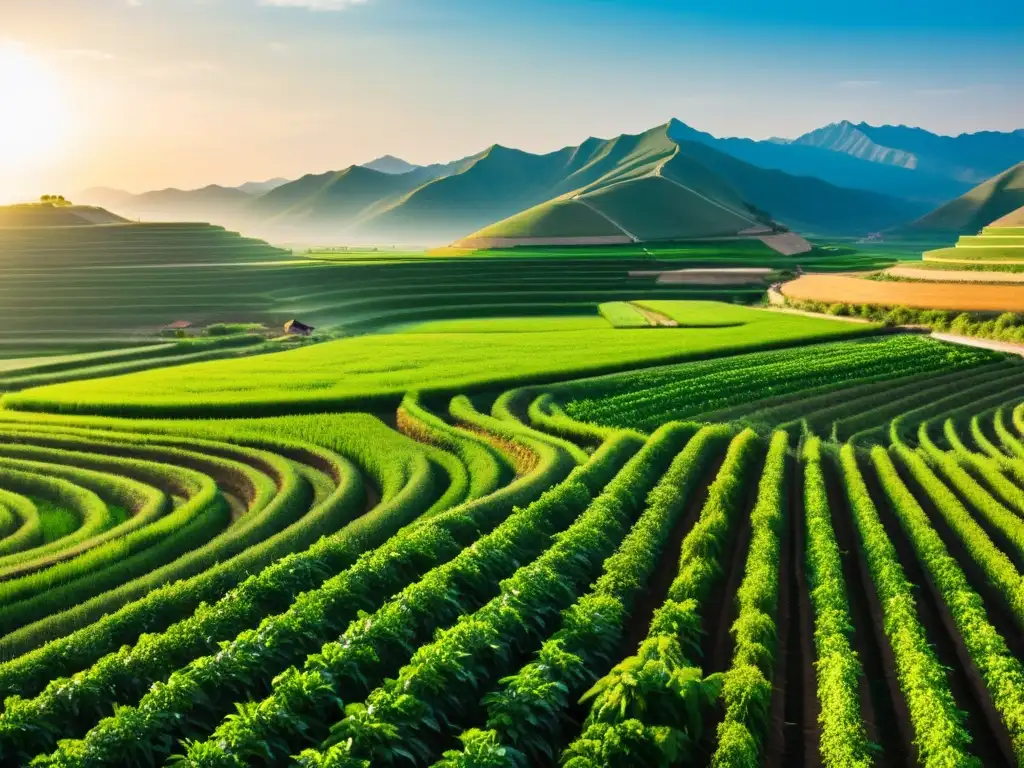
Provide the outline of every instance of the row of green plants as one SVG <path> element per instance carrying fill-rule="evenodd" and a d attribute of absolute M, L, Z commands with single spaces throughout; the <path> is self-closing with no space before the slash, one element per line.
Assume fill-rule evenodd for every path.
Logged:
<path fill-rule="evenodd" d="M 946 674 L 918 617 L 913 585 L 908 580 L 861 473 L 855 448 L 849 442 L 841 450 L 842 475 L 852 517 L 883 614 L 885 631 L 892 649 L 899 683 L 907 706 L 920 762 L 927 766 L 953 765 L 978 766 L 979 762 L 970 751 L 971 736 L 964 727 L 964 713 L 957 707 Z M 892 482 L 898 478 L 885 450 L 876 446 L 871 455 L 881 483 L 892 499 Z M 902 508 L 899 501 L 891 506 L 898 517 Z"/>
<path fill-rule="evenodd" d="M 790 439 L 786 432 L 776 432 L 771 439 L 763 472 L 759 483 L 757 500 L 750 517 L 752 531 L 743 580 L 737 593 L 738 615 L 732 629 L 735 641 L 731 668 L 724 674 L 722 696 L 726 712 L 717 730 L 717 746 L 710 763 L 717 768 L 757 768 L 763 763 L 765 742 L 768 731 L 778 637 L 777 616 L 782 574 L 780 564 L 783 535 L 786 527 L 786 480 Z"/>
<path fill-rule="evenodd" d="M 926 423 L 922 423 L 919 432 L 919 452 L 913 452 L 905 444 L 897 443 L 893 447 L 914 478 L 986 572 L 990 580 L 1004 588 L 1009 584 L 1014 584 L 1007 594 L 1015 597 L 1021 585 L 1020 576 L 1009 557 L 998 549 L 988 534 L 975 519 L 976 513 L 991 526 L 1019 561 L 1024 557 L 1024 520 L 1002 504 L 959 463 L 958 458 L 981 475 L 987 463 L 965 452 L 959 456 L 946 454 L 929 437 Z M 995 469 L 989 467 L 988 475 L 996 482 L 1002 481 L 1012 485 Z M 1015 612 L 1020 620 L 1024 620 L 1023 604 Z"/>
<path fill-rule="evenodd" d="M 342 701 L 363 698 L 388 675 L 395 674 L 416 646 L 428 640 L 436 629 L 446 627 L 463 614 L 477 609 L 498 593 L 498 582 L 515 572 L 517 565 L 540 554 L 586 505 L 598 480 L 639 446 L 634 437 L 619 435 L 594 454 L 597 461 L 576 472 L 567 483 L 506 518 L 504 522 L 447 563 L 436 568 L 392 598 L 374 614 L 354 620 L 339 640 L 328 644 L 306 660 L 303 670 L 289 669 L 274 681 L 271 697 L 243 707 L 237 715 L 228 717 L 207 740 L 188 746 L 188 765 L 247 765 L 256 759 L 279 765 L 291 753 L 316 744 L 328 734 L 328 727 L 342 715 Z M 623 474 L 643 462 L 652 474 L 659 474 L 688 432 L 666 429 L 663 438 L 650 443 L 626 463 Z"/>
<path fill-rule="evenodd" d="M 796 425 L 805 425 L 810 432 L 835 439 L 858 432 L 869 432 L 887 424 L 894 414 L 900 414 L 898 403 L 928 402 L 928 396 L 932 399 L 953 387 L 960 386 L 962 378 L 996 370 L 997 363 L 967 369 L 958 369 L 944 373 L 905 377 L 894 381 L 888 386 L 869 387 L 862 391 L 858 389 L 850 392 L 837 392 L 831 397 L 814 399 L 807 401 L 805 410 L 791 414 L 792 420 L 782 424 L 783 429 Z"/>
<path fill-rule="evenodd" d="M 869 343 L 830 344 L 793 353 L 779 352 L 765 359 L 762 355 L 752 355 L 688 366 L 701 368 L 701 376 L 682 367 L 676 378 L 667 380 L 663 374 L 653 374 L 648 385 L 642 372 L 634 390 L 604 397 L 596 385 L 597 394 L 570 400 L 565 407 L 569 415 L 580 420 L 615 426 L 651 427 L 668 418 L 684 419 L 758 399 L 827 386 L 845 385 L 851 375 L 864 376 L 885 375 L 894 379 L 908 369 L 942 371 L 954 364 L 961 365 L 991 359 L 991 353 L 972 350 L 951 352 L 941 345 L 914 336 L 900 335 Z"/>
<path fill-rule="evenodd" d="M 0 488 L 0 556 L 5 558 L 21 551 L 35 547 L 44 539 L 38 508 L 30 498 Z"/>
<path fill-rule="evenodd" d="M 105 718 L 79 741 L 64 740 L 55 753 L 41 763 L 78 764 L 89 754 L 95 764 L 115 763 L 126 756 L 146 764 L 169 754 L 176 739 L 205 736 L 232 707 L 234 701 L 247 693 L 261 695 L 276 674 L 322 647 L 330 638 L 339 636 L 359 610 L 377 610 L 387 598 L 435 567 L 452 559 L 479 538 L 481 521 L 491 528 L 509 515 L 511 506 L 488 507 L 486 497 L 470 510 L 472 504 L 416 522 L 372 552 L 365 553 L 349 568 L 326 581 L 317 589 L 298 595 L 283 613 L 266 617 L 256 628 L 246 630 L 215 652 L 175 669 L 165 681 L 154 684 L 134 706 L 120 706 L 113 717 Z M 576 488 L 576 481 L 600 483 L 623 464 L 636 447 L 616 444 L 593 458 L 569 484 Z"/>
<path fill-rule="evenodd" d="M 676 578 L 671 584 L 665 601 L 655 612 L 646 637 L 635 654 L 620 662 L 584 694 L 583 701 L 589 709 L 581 734 L 563 751 L 560 760 L 568 768 L 595 768 L 618 764 L 668 767 L 694 759 L 704 736 L 705 723 L 720 697 L 723 681 L 720 674 L 706 676 L 698 664 L 702 654 L 702 613 L 715 585 L 725 578 L 722 565 L 745 511 L 744 502 L 762 455 L 761 444 L 753 430 L 745 430 L 733 438 L 698 519 L 683 540 Z"/>
<path fill-rule="evenodd" d="M 870 436 L 881 442 L 884 434 L 891 443 L 909 442 L 915 438 L 921 424 L 950 413 L 957 413 L 963 410 L 974 410 L 983 411 L 1016 398 L 1024 396 L 1024 372 L 1017 364 L 1009 363 L 1010 367 L 1003 377 L 995 376 L 958 383 L 951 393 L 938 392 L 929 400 L 892 418 L 887 428 L 876 428 L 871 432 L 864 432 L 856 438 Z"/>
<path fill-rule="evenodd" d="M 1020 514 L 1024 514 L 1024 489 L 1008 477 L 1013 477 L 1019 482 L 1024 482 L 1024 463 L 1010 458 L 999 452 L 990 453 L 989 449 L 995 447 L 983 437 L 984 443 L 974 442 L 983 452 L 977 453 L 967 447 L 961 438 L 957 428 L 957 422 L 950 417 L 943 421 L 942 434 L 952 451 L 953 457 L 957 464 L 973 473 L 977 474 L 997 498 Z M 927 429 L 927 425 L 922 425 L 922 429 Z"/>
<path fill-rule="evenodd" d="M 167 577 L 173 572 L 166 567 L 117 590 L 125 592 L 110 602 L 103 596 L 51 617 L 47 623 L 34 627 L 35 631 L 21 640 L 20 648 L 30 649 L 40 645 L 39 641 L 62 637 L 35 651 L 0 664 L 0 691 L 34 695 L 50 680 L 87 667 L 104 654 L 115 651 L 125 643 L 133 643 L 143 631 L 156 632 L 193 613 L 202 601 L 216 600 L 252 573 L 253 565 L 276 549 L 303 538 L 319 537 L 325 528 L 335 530 L 339 517 L 354 517 L 362 508 L 362 485 L 355 467 L 326 449 L 282 443 L 279 450 L 333 467 L 330 473 L 337 484 L 333 495 L 299 521 L 273 537 L 181 583 L 167 584 Z M 172 480 L 188 470 L 165 465 L 165 480 Z M 321 568 L 299 570 L 305 580 L 316 578 Z M 16 656 L 20 647 L 9 642 L 13 636 L 7 636 L 8 656 Z M 67 624 L 83 626 L 78 631 L 68 633 Z M 313 529 L 297 537 L 296 533 L 308 527 Z M 415 490 L 426 493 L 429 488 L 424 485 Z M 249 609 L 260 609 L 258 599 Z M 131 471 L 131 464 L 125 464 L 125 471 Z M 120 603 L 125 607 L 111 612 Z"/>
<path fill-rule="evenodd" d="M 600 574 L 603 561 L 617 549 L 642 510 L 644 499 L 662 475 L 690 431 L 669 426 L 656 433 L 636 455 L 539 558 L 522 567 L 500 585 L 500 593 L 476 612 L 463 614 L 455 625 L 438 633 L 434 641 L 420 647 L 396 676 L 374 690 L 363 702 L 346 706 L 344 717 L 333 726 L 325 746 L 329 762 L 352 758 L 369 760 L 376 766 L 411 760 L 417 764 L 429 764 L 450 731 L 471 721 L 479 711 L 478 700 L 503 672 L 512 670 L 519 655 L 540 644 L 564 609 L 575 602 L 579 591 Z M 322 762 L 326 756 L 316 749 L 300 754 L 298 764 Z M 627 435 L 620 439 L 632 442 L 637 438 Z"/>
<path fill-rule="evenodd" d="M 553 764 L 573 733 L 571 709 L 576 700 L 615 662 L 636 602 L 660 562 L 670 534 L 707 473 L 715 456 L 720 456 L 733 432 L 729 427 L 715 426 L 702 428 L 687 443 L 647 497 L 645 510 L 616 552 L 603 563 L 602 573 L 589 592 L 562 613 L 561 628 L 545 641 L 533 659 L 481 698 L 479 706 L 487 713 L 487 731 L 468 730 L 459 737 L 465 748 L 446 752 L 441 763 L 452 768 L 474 766 L 486 754 L 495 759 L 508 756 L 504 764 L 530 765 Z M 684 425 L 674 424 L 672 429 L 691 431 Z"/>
<path fill-rule="evenodd" d="M 89 467 L 89 455 L 73 452 L 60 452 L 23 446 L 1 446 L 0 451 L 0 465 L 69 481 L 98 495 L 106 505 L 126 510 L 130 516 L 124 521 L 95 534 L 82 525 L 72 534 L 52 543 L 57 547 L 37 547 L 33 554 L 23 553 L 18 564 L 5 558 L 0 559 L 0 578 L 9 578 L 43 568 L 66 559 L 153 522 L 167 513 L 172 505 L 171 498 L 161 490 L 119 474 L 97 471 Z"/>
<path fill-rule="evenodd" d="M 1003 390 L 1020 379 L 1022 369 L 1011 363 L 1006 362 L 935 378 L 927 384 L 905 388 L 897 393 L 898 397 L 880 395 L 871 403 L 857 403 L 857 409 L 850 408 L 846 417 L 836 419 L 834 432 L 837 439 L 844 441 L 850 438 L 856 442 L 884 441 L 890 432 L 890 424 L 900 429 L 912 424 L 916 427 L 919 420 L 959 403 L 949 402 L 949 392 L 957 392 L 964 401 Z"/>
<path fill-rule="evenodd" d="M 70 473 L 79 481 L 77 485 L 57 478 L 68 473 L 68 468 L 49 471 L 47 464 L 17 462 L 13 460 L 0 461 L 0 467 L 18 466 L 48 473 L 33 476 L 45 480 L 64 483 L 69 488 L 64 497 L 55 499 L 60 504 L 75 508 L 75 494 L 86 497 L 92 504 L 92 512 L 82 516 L 83 525 L 73 535 L 51 543 L 46 550 L 58 549 L 64 541 L 68 544 L 93 543 L 93 547 L 64 549 L 69 558 L 58 558 L 48 567 L 19 575 L 11 574 L 0 586 L 0 605 L 9 606 L 17 602 L 67 587 L 69 583 L 84 576 L 94 579 L 111 563 L 123 568 L 127 559 L 151 546 L 159 547 L 183 528 L 196 529 L 200 517 L 210 517 L 202 522 L 202 529 L 211 537 L 227 524 L 227 508 L 217 493 L 217 486 L 211 478 L 194 473 L 196 480 L 191 500 L 165 515 L 155 517 L 149 526 L 127 525 L 114 527 L 112 511 L 100 496 L 88 487 L 98 485 L 101 492 L 110 491 L 111 495 L 124 496 L 118 492 L 125 482 L 114 476 L 90 483 L 88 471 L 70 468 Z M 98 536 L 104 532 L 114 532 L 116 536 Z M 12 629 L 19 625 L 12 621 L 5 626 Z"/>
<path fill-rule="evenodd" d="M 166 446 L 159 447 L 130 444 L 110 434 L 90 437 L 52 433 L 33 435 L 22 433 L 17 437 L 44 446 L 93 450 L 122 455 L 139 455 L 205 470 L 203 487 L 194 489 L 186 502 L 149 526 L 145 526 L 55 566 L 4 585 L 6 591 L 27 598 L 19 605 L 12 601 L 3 610 L 11 630 L 37 620 L 50 618 L 55 608 L 78 604 L 99 594 L 110 600 L 105 591 L 116 589 L 167 564 L 174 564 L 181 576 L 199 572 L 221 558 L 228 557 L 294 521 L 308 504 L 309 489 L 287 461 L 268 455 L 262 458 L 272 462 L 285 483 L 275 497 L 274 481 L 242 461 Z M 229 509 L 213 479 L 214 475 L 259 507 L 246 513 L 235 526 L 228 527 Z M 197 548 L 195 542 L 208 542 Z M 187 553 L 186 563 L 180 558 Z"/>
<path fill-rule="evenodd" d="M 319 463 L 336 465 L 332 471 L 339 487 L 320 507 L 326 512 L 336 511 L 353 521 L 305 552 L 300 552 L 304 536 L 293 528 L 186 583 L 161 589 L 62 642 L 51 644 L 39 652 L 0 667 L 0 680 L 9 679 L 12 687 L 25 684 L 27 678 L 40 687 L 62 669 L 70 671 L 98 657 L 94 648 L 116 651 L 119 637 L 132 642 L 140 631 L 169 616 L 179 622 L 161 635 L 145 638 L 137 647 L 107 656 L 108 665 L 94 670 L 101 677 L 123 667 L 127 680 L 149 684 L 150 675 L 166 675 L 186 661 L 216 648 L 218 639 L 229 639 L 267 615 L 286 610 L 298 593 L 317 588 L 326 578 L 352 564 L 363 549 L 385 542 L 399 527 L 421 517 L 436 496 L 429 464 L 421 453 L 403 454 L 404 447 L 375 427 L 373 421 L 355 417 L 340 419 L 269 419 L 270 434 L 291 432 L 323 444 L 337 444 L 373 470 L 379 485 L 382 503 L 368 513 L 357 516 L 362 500 L 362 485 L 352 466 L 329 450 L 262 437 L 254 439 L 260 447 L 295 456 L 320 454 Z M 537 497 L 546 486 L 565 474 L 572 461 L 552 450 L 533 472 L 492 497 L 493 501 L 477 505 L 481 523 L 517 502 Z M 258 564 L 285 555 L 289 556 L 247 579 L 212 606 L 205 606 L 192 613 L 199 601 L 234 586 Z M 45 710 L 69 690 L 77 693 L 81 688 L 56 679 L 42 699 L 28 708 Z M 337 514 L 318 515 L 315 509 L 308 516 L 324 534 L 336 530 L 320 528 Z M 215 424 L 214 435 L 236 433 L 240 429 L 229 422 Z M 354 426 L 370 439 L 352 438 L 345 428 Z M 69 657 L 76 660 L 74 666 L 65 662 Z"/>
<path fill-rule="evenodd" d="M 399 526 L 417 518 L 433 500 L 430 465 L 422 455 L 405 468 L 408 478 L 397 476 L 391 479 L 404 484 L 387 490 L 387 499 L 371 512 L 357 517 L 363 498 L 362 485 L 352 467 L 338 457 L 341 474 L 336 491 L 320 505 L 326 511 L 335 508 L 345 517 L 359 523 L 357 535 L 346 535 L 347 526 L 303 552 L 288 553 L 298 537 L 287 529 L 242 554 L 262 549 L 263 558 L 283 549 L 282 558 L 254 575 L 248 573 L 254 558 L 239 556 L 201 574 L 198 578 L 163 587 L 67 638 L 0 666 L 0 686 L 9 691 L 46 689 L 33 699 L 9 698 L 0 721 L 0 754 L 20 754 L 23 758 L 54 746 L 59 731 L 83 733 L 101 717 L 111 713 L 114 701 L 137 700 L 151 683 L 162 679 L 191 660 L 217 650 L 219 643 L 229 640 L 264 617 L 287 610 L 299 594 L 319 588 L 332 573 L 358 562 L 361 542 L 371 539 L 374 522 L 380 529 L 382 542 Z M 167 630 L 154 634 L 138 635 L 165 616 L 176 617 Z M 235 586 L 212 605 L 199 603 L 204 595 L 217 595 L 219 585 Z M 60 672 L 81 667 L 93 664 L 69 679 L 60 677 Z M 117 650 L 120 638 L 135 643 Z M 311 512 L 315 530 L 324 522 Z M 320 448 L 326 460 L 331 454 Z"/>
<path fill-rule="evenodd" d="M 34 497 L 44 499 L 72 512 L 78 523 L 76 531 L 67 537 L 80 541 L 113 526 L 113 519 L 109 509 L 102 499 L 92 491 L 68 480 L 36 472 L 30 467 L 15 467 L 0 461 L 0 485 L 6 490 L 24 498 Z M 19 537 L 22 543 L 32 548 L 10 548 L 10 554 L 0 558 L 0 575 L 8 567 L 61 548 L 60 540 L 44 545 L 42 529 L 37 516 L 30 513 L 26 523 L 34 523 L 27 533 Z M 0 595 L 5 584 L 0 581 Z"/>
<path fill-rule="evenodd" d="M 583 445 L 598 444 L 614 431 L 614 428 L 577 420 L 569 416 L 555 398 L 553 392 L 542 392 L 533 397 L 528 408 L 528 416 L 533 426 L 548 433 L 561 436 Z"/>
<path fill-rule="evenodd" d="M 434 445 L 458 457 L 467 469 L 470 481 L 470 492 L 475 498 L 497 490 L 512 471 L 510 464 L 497 449 L 475 433 L 455 427 L 431 411 L 422 403 L 418 393 L 408 393 L 397 410 L 397 426 L 403 433 L 411 436 L 422 442 Z"/>
<path fill-rule="evenodd" d="M 987 364 L 988 361 L 966 360 L 947 360 L 947 364 L 940 369 L 929 368 L 917 374 L 894 376 L 889 372 L 867 376 L 850 376 L 840 385 L 834 382 L 818 387 L 757 400 L 725 410 L 712 412 L 703 416 L 710 421 L 731 421 L 736 420 L 766 431 L 777 426 L 799 423 L 805 420 L 830 425 L 827 410 L 836 407 L 848 407 L 852 402 L 869 398 L 883 392 L 896 392 L 905 387 L 931 381 L 947 372 Z"/>
<path fill-rule="evenodd" d="M 853 626 L 841 554 L 833 525 L 823 464 L 821 440 L 812 436 L 803 444 L 803 502 L 806 537 L 805 546 L 806 578 L 813 615 L 817 696 L 819 707 L 818 723 L 820 727 L 819 752 L 825 768 L 866 768 L 873 765 L 872 747 L 868 739 L 860 705 L 858 687 L 864 670 L 853 647 Z"/>
<path fill-rule="evenodd" d="M 1017 762 L 1024 761 L 1024 667 L 1007 647 L 1005 641 L 989 621 L 981 598 L 971 587 L 961 567 L 949 552 L 919 503 L 902 481 L 888 452 L 877 448 L 872 450 L 872 458 L 892 507 L 916 554 L 949 611 L 973 663 L 980 674 L 1009 735 Z M 924 467 L 914 462 L 911 453 L 898 445 L 897 454 L 917 479 L 922 477 Z M 1018 590 L 1014 598 L 1020 599 L 1020 578 L 1018 574 Z"/>

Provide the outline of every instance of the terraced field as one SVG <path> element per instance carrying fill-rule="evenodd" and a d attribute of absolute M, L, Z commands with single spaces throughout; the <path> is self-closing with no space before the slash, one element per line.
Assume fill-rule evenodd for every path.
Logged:
<path fill-rule="evenodd" d="M 653 306 L 686 327 L 630 331 L 589 325 L 522 331 L 494 319 L 472 334 L 459 324 L 337 342 L 248 360 L 197 364 L 6 395 L 0 422 L 0 763 L 43 766 L 565 766 L 1024 765 L 1024 591 L 1024 366 L 999 354 L 873 328 L 734 307 L 667 303 Z M 617 372 L 584 379 L 571 354 L 581 340 L 621 337 L 632 347 L 652 338 L 675 338 L 677 361 L 652 368 L 660 352 L 616 359 Z M 351 359 L 353 345 L 399 339 L 407 368 L 387 386 L 385 358 Z M 349 387 L 375 387 L 387 396 L 335 401 L 285 396 L 333 386 L 343 362 Z M 550 363 L 539 379 L 509 356 L 516 344 Z M 216 392 L 233 379 L 262 387 L 260 397 L 225 400 Z M 59 413 L 60 387 L 87 387 L 73 415 Z M 463 349 L 470 369 L 436 385 L 440 361 L 457 362 Z M 192 412 L 153 406 L 158 398 L 191 398 Z M 134 419 L 109 416 L 108 399 L 139 411 Z M 255 383 L 250 365 L 277 360 L 276 369 Z M 413 344 L 436 351 L 437 361 L 409 354 Z M 307 370 L 316 352 L 324 371 Z M 268 416 L 283 401 L 291 412 Z"/>

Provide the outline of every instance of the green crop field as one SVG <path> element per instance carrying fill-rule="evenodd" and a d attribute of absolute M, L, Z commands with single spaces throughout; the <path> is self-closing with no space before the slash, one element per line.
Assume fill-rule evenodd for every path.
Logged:
<path fill-rule="evenodd" d="M 110 414 L 209 415 L 216 412 L 257 413 L 309 410 L 331 406 L 372 408 L 396 403 L 407 390 L 449 394 L 464 390 L 481 391 L 520 381 L 541 381 L 626 368 L 643 363 L 686 360 L 755 348 L 774 347 L 874 332 L 875 328 L 707 302 L 694 303 L 698 328 L 678 328 L 669 333 L 614 328 L 531 332 L 529 324 L 522 333 L 401 333 L 345 339 L 277 354 L 252 357 L 244 361 L 218 361 L 147 371 L 104 380 L 96 387 L 85 381 L 37 388 L 4 396 L 4 405 L 24 409 Z M 724 318 L 716 328 L 710 315 L 717 305 Z M 682 310 L 690 302 L 665 302 Z"/>
<path fill-rule="evenodd" d="M 1024 765 L 1024 367 L 1019 358 L 884 328 L 770 310 L 759 287 L 662 285 L 628 271 L 689 266 L 786 266 L 757 248 L 678 244 L 647 252 L 518 254 L 316 260 L 115 269 L 13 272 L 53 316 L 25 301 L 21 311 L 41 326 L 10 334 L 0 374 L 0 764 L 16 766 L 365 767 L 732 766 Z M 99 338 L 180 317 L 201 323 L 309 321 L 318 333 L 294 349 L 251 326 L 220 337 L 191 329 L 187 338 L 132 333 L 105 349 Z M 802 269 L 894 262 L 844 247 L 806 255 Z M 100 351 L 69 352 L 72 308 L 104 306 L 72 339 Z"/>

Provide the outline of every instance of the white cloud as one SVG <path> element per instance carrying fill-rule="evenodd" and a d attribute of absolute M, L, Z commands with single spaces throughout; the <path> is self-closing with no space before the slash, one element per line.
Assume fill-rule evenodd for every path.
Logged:
<path fill-rule="evenodd" d="M 268 48 L 271 52 L 279 54 L 287 52 L 290 48 L 290 46 L 283 42 L 275 41 L 268 44 Z"/>
<path fill-rule="evenodd" d="M 364 4 L 370 0 L 259 0 L 259 5 L 268 6 L 303 8 L 314 11 L 342 11 L 352 6 Z"/>

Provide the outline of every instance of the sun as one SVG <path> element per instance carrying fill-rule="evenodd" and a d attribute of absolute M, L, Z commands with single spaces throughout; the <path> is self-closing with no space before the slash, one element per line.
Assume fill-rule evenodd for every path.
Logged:
<path fill-rule="evenodd" d="M 59 81 L 45 63 L 17 46 L 0 46 L 0 170 L 0 174 L 29 174 L 52 163 L 63 146 L 67 131 L 65 101 Z"/>

